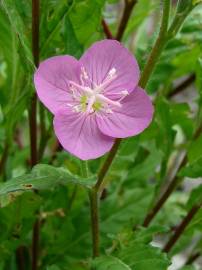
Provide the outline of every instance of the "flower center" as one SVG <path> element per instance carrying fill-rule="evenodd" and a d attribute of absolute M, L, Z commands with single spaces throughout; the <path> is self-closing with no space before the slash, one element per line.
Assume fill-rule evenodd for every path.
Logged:
<path fill-rule="evenodd" d="M 95 83 L 91 81 L 84 67 L 82 67 L 81 70 L 80 78 L 81 82 L 81 85 L 78 84 L 72 81 L 69 81 L 70 91 L 71 89 L 73 99 L 75 100 L 77 104 L 73 106 L 72 106 L 74 111 L 77 112 L 83 112 L 92 113 L 96 112 L 103 111 L 107 113 L 112 113 L 114 107 L 121 107 L 121 105 L 120 101 L 127 95 L 128 95 L 128 91 L 124 89 L 121 93 L 121 98 L 117 101 L 112 100 L 108 98 L 104 95 L 104 92 L 106 88 L 117 76 L 116 69 L 112 68 L 108 73 L 106 77 L 100 85 L 96 85 Z M 91 87 L 87 86 L 85 85 L 91 85 Z"/>

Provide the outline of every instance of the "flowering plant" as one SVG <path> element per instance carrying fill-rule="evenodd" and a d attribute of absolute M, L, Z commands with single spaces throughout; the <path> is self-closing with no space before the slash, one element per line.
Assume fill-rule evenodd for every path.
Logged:
<path fill-rule="evenodd" d="M 202 191 L 201 181 L 202 173 L 202 60 L 201 56 L 202 44 L 201 24 L 202 20 L 202 0 L 196 0 L 50 0 L 0 0 L 0 233 L 0 270 L 195 270 L 202 269 L 201 257 L 202 231 L 201 221 Z"/>

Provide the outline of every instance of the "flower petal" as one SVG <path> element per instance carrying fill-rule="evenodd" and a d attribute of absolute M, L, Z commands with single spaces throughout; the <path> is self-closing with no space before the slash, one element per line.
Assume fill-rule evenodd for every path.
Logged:
<path fill-rule="evenodd" d="M 57 113 L 54 118 L 54 129 L 57 137 L 64 149 L 83 160 L 94 159 L 103 155 L 110 150 L 114 142 L 114 138 L 112 138 L 101 133 L 97 125 L 95 115 L 87 115 L 83 113 L 76 113 L 65 109 Z"/>
<path fill-rule="evenodd" d="M 132 93 L 123 100 L 121 108 L 114 108 L 113 113 L 109 114 L 105 113 L 106 114 L 97 114 L 97 122 L 100 129 L 104 134 L 113 137 L 119 138 L 123 138 L 139 134 L 149 125 L 152 119 L 153 111 L 153 107 L 149 97 L 141 87 L 137 87 Z"/>
<path fill-rule="evenodd" d="M 39 98 L 42 102 L 52 113 L 57 113 L 58 109 L 64 106 L 67 106 L 67 103 L 72 103 L 72 98 L 69 91 L 68 86 L 68 80 L 71 80 L 75 82 L 79 82 L 79 78 L 80 68 L 79 62 L 74 58 L 70 56 L 56 56 L 48 59 L 42 62 L 39 67 L 35 73 L 34 77 L 34 81 L 37 93 Z"/>
<path fill-rule="evenodd" d="M 85 68 L 91 80 L 99 86 L 104 80 L 109 72 L 113 68 L 115 68 L 117 73 L 117 77 L 106 87 L 105 94 L 108 97 L 115 100 L 121 98 L 121 91 L 126 90 L 131 93 L 137 85 L 139 80 L 139 68 L 137 62 L 132 54 L 117 41 L 113 40 L 104 40 L 95 43 L 89 48 L 79 61 Z"/>

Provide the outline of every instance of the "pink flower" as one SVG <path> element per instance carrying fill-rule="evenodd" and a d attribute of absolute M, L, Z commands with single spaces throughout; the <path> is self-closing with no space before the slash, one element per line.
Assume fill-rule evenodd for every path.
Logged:
<path fill-rule="evenodd" d="M 54 115 L 54 129 L 57 137 L 64 149 L 83 160 L 93 159 L 101 156 L 110 150 L 114 142 L 115 138 L 123 138 L 136 135 L 143 131 L 149 124 L 152 119 L 153 109 L 151 101 L 143 89 L 137 86 L 139 79 L 139 69 L 136 61 L 132 54 L 117 41 L 113 40 L 103 40 L 96 43 L 89 48 L 79 61 L 71 56 L 58 56 L 50 58 L 41 63 L 34 76 L 34 81 L 38 96 L 43 103 Z"/>

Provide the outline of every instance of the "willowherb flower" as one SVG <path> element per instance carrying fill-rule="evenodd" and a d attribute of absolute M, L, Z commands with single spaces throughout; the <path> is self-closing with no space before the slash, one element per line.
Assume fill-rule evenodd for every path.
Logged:
<path fill-rule="evenodd" d="M 35 87 L 39 98 L 43 103 L 54 115 L 54 129 L 57 137 L 64 149 L 83 160 L 96 158 L 101 156 L 111 149 L 114 142 L 115 138 L 123 138 L 139 134 L 148 126 L 152 119 L 153 111 L 152 103 L 146 93 L 141 88 L 137 86 L 139 79 L 139 69 L 136 61 L 132 54 L 117 41 L 113 40 L 104 40 L 94 43 L 78 61 L 73 56 L 56 56 L 46 60 L 41 63 L 34 76 Z"/>

